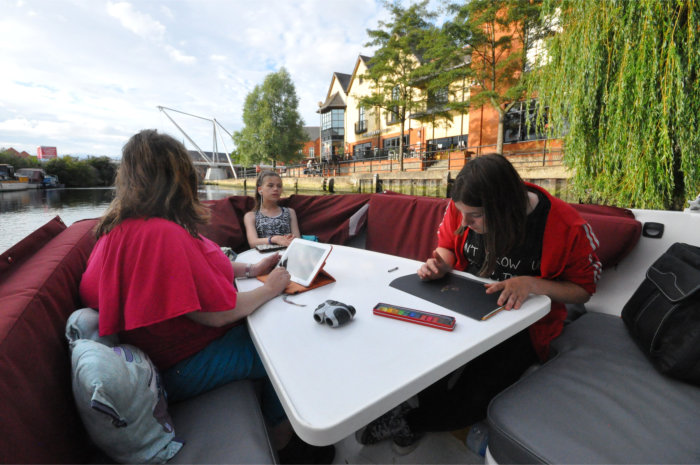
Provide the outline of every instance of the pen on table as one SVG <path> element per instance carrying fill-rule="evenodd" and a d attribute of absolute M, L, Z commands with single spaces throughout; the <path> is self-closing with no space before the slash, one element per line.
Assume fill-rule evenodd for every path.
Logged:
<path fill-rule="evenodd" d="M 503 310 L 506 307 L 502 306 L 497 308 L 496 309 L 491 311 L 482 317 L 481 320 L 486 320 L 496 314 Z"/>
<path fill-rule="evenodd" d="M 398 270 L 399 268 L 400 267 L 395 267 L 390 269 L 389 268 L 388 272 L 392 272 Z"/>

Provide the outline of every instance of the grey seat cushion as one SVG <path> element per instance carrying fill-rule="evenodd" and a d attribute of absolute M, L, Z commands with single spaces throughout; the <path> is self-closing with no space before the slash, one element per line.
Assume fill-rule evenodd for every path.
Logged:
<path fill-rule="evenodd" d="M 186 401 L 171 405 L 169 409 L 178 438 L 184 441 L 184 446 L 168 463 L 208 464 L 237 463 L 263 464 L 276 463 L 276 456 L 270 444 L 265 423 L 256 396 L 254 383 L 248 379 L 231 383 Z"/>
<path fill-rule="evenodd" d="M 565 327 L 564 333 L 552 344 L 558 353 L 554 358 L 495 397 L 489 406 L 488 419 L 491 426 L 489 450 L 493 458 L 499 463 L 700 463 L 700 387 L 665 377 L 655 370 L 630 337 L 620 317 L 598 313 L 587 313 Z"/>

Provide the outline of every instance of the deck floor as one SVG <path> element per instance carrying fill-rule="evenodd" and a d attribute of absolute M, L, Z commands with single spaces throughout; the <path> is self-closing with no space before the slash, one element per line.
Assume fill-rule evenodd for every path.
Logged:
<path fill-rule="evenodd" d="M 354 435 L 350 436 L 335 444 L 336 450 L 334 464 L 448 464 L 452 463 L 471 464 L 484 464 L 484 458 L 473 453 L 454 435 L 450 433 L 431 433 L 423 437 L 418 447 L 412 453 L 402 456 L 394 454 L 391 445 L 391 441 L 387 441 L 371 446 L 363 446 L 356 441 Z"/>

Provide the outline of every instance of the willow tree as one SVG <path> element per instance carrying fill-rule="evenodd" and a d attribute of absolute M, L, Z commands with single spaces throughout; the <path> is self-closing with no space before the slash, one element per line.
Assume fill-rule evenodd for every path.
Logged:
<path fill-rule="evenodd" d="M 539 93 L 540 115 L 548 105 L 549 130 L 561 134 L 566 133 L 564 163 L 573 169 L 572 189 L 583 200 L 642 208 L 682 208 L 687 198 L 696 195 L 700 189 L 700 25 L 696 0 L 587 0 L 549 0 L 544 12 L 559 17 L 561 32 L 551 38 L 547 45 L 548 62 L 538 69 L 537 78 L 532 85 Z"/>

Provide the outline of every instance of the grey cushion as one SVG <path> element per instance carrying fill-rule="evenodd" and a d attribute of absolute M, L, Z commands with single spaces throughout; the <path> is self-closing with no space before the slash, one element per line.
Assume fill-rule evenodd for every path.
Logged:
<path fill-rule="evenodd" d="M 103 344 L 111 348 L 120 343 L 116 334 L 105 336 L 99 336 L 99 313 L 94 309 L 86 307 L 74 311 L 69 317 L 66 323 L 66 330 L 65 334 L 69 343 L 73 343 L 80 339 L 89 339 Z"/>
<path fill-rule="evenodd" d="M 178 454 L 167 463 L 253 463 L 257 464 L 276 463 L 275 455 L 268 438 L 266 428 L 255 392 L 254 383 L 248 379 L 228 384 L 186 401 L 170 405 L 169 410 L 177 429 L 177 436 L 184 440 L 185 444 Z"/>
<path fill-rule="evenodd" d="M 93 442 L 114 460 L 121 463 L 163 463 L 175 455 L 183 444 L 176 439 L 171 419 L 167 410 L 167 403 L 157 370 L 145 353 L 136 347 L 125 344 L 111 347 L 89 339 L 79 339 L 71 343 L 72 383 L 74 397 L 78 411 L 88 433 Z"/>
<path fill-rule="evenodd" d="M 700 463 L 700 388 L 662 375 L 656 371 L 634 343 L 619 317 L 597 313 L 587 313 L 565 327 L 564 333 L 552 345 L 559 355 L 494 398 L 489 407 L 488 418 L 490 424 L 489 451 L 498 463 Z"/>

